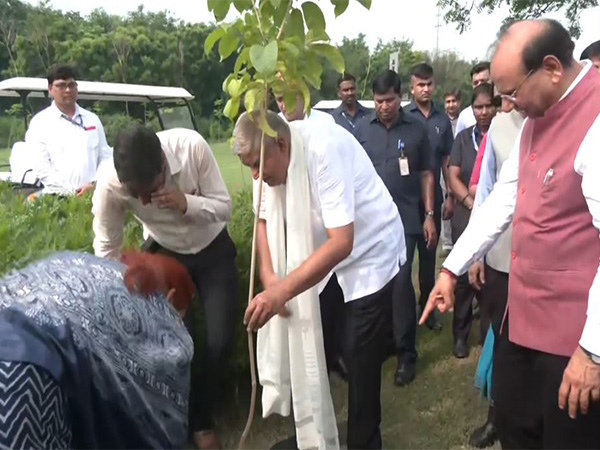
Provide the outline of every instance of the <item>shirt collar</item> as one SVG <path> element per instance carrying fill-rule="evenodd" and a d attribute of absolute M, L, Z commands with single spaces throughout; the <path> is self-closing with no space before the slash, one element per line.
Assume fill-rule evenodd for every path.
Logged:
<path fill-rule="evenodd" d="M 357 106 L 355 118 L 359 113 L 364 113 L 368 112 L 367 108 L 365 108 L 358 100 L 357 102 Z M 340 114 L 344 113 L 349 114 L 349 113 L 343 102 L 336 108 L 336 109 L 339 114 Z"/>
<path fill-rule="evenodd" d="M 56 105 L 54 101 L 53 100 L 50 107 L 56 116 L 58 120 L 59 119 L 64 115 L 66 116 L 66 114 L 61 111 Z M 73 117 L 82 116 L 83 118 L 82 111 L 82 110 L 76 102 L 75 109 L 75 113 Z"/>
<path fill-rule="evenodd" d="M 396 120 L 392 124 L 390 128 L 394 127 L 402 122 L 408 122 L 407 117 L 402 108 L 399 109 L 399 114 Z M 378 118 L 376 112 L 373 112 L 369 117 L 369 122 L 372 123 L 381 123 Z"/>
<path fill-rule="evenodd" d="M 578 62 L 577 64 L 581 64 L 583 66 L 582 69 L 576 78 L 571 84 L 562 96 L 559 101 L 560 102 L 561 101 L 574 89 L 593 66 L 591 61 L 587 60 L 585 62 L 581 63 Z"/>
<path fill-rule="evenodd" d="M 422 114 L 416 103 L 413 99 L 409 105 L 408 109 L 412 112 L 418 112 Z M 432 102 L 431 100 L 429 117 L 438 112 L 438 111 L 433 100 Z"/>

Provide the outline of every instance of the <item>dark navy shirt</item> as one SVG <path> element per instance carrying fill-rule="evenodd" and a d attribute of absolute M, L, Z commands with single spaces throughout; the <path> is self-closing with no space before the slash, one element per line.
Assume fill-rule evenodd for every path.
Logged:
<path fill-rule="evenodd" d="M 421 172 L 434 170 L 434 159 L 425 127 L 417 120 L 405 114 L 401 108 L 398 118 L 388 130 L 380 121 L 374 112 L 357 123 L 354 135 L 366 151 L 372 162 L 377 172 L 384 182 L 399 210 L 406 234 L 422 234 L 422 219 L 419 207 L 421 199 Z M 399 141 L 403 153 L 408 160 L 410 175 L 401 175 L 399 161 L 401 154 L 399 147 Z"/>
<path fill-rule="evenodd" d="M 442 158 L 451 154 L 454 139 L 452 125 L 450 120 L 444 111 L 438 110 L 432 102 L 429 115 L 426 119 L 414 101 L 404 108 L 406 114 L 418 120 L 427 127 L 429 141 L 434 155 L 434 170 L 436 197 L 436 203 L 441 202 L 441 195 L 440 176 L 442 164 Z"/>
<path fill-rule="evenodd" d="M 335 109 L 331 111 L 331 115 L 333 116 L 336 123 L 341 126 L 347 130 L 351 133 L 353 133 L 357 123 L 364 117 L 369 115 L 372 111 L 370 109 L 366 108 L 359 103 L 361 102 L 357 102 L 357 107 L 356 112 L 354 118 L 349 114 L 344 104 L 342 103 Z"/>

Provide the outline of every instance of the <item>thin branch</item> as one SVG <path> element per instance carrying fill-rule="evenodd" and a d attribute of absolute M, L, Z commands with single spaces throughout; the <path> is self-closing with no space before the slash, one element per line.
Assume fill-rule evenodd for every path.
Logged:
<path fill-rule="evenodd" d="M 280 40 L 283 34 L 284 27 L 291 13 L 292 6 L 293 0 L 289 0 L 288 6 L 276 38 L 278 40 Z"/>

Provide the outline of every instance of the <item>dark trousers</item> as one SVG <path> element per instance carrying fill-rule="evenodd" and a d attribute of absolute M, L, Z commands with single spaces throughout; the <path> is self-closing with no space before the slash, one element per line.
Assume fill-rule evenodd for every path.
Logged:
<path fill-rule="evenodd" d="M 400 271 L 394 282 L 393 291 L 393 332 L 397 355 L 399 364 L 415 362 L 418 355 L 416 349 L 416 332 L 417 328 L 416 307 L 416 298 L 412 278 L 412 267 L 415 249 L 419 240 L 422 235 L 405 234 L 406 253 L 407 261 L 401 266 Z"/>
<path fill-rule="evenodd" d="M 344 304 L 344 356 L 348 370 L 348 430 L 347 443 L 348 449 L 382 449 L 382 441 L 380 429 L 381 415 L 380 393 L 382 365 L 387 356 L 386 345 L 391 326 L 390 320 L 391 304 L 394 279 L 383 288 L 379 292 Z"/>
<path fill-rule="evenodd" d="M 480 296 L 480 331 L 483 341 L 491 324 L 495 338 L 497 343 L 506 308 L 508 296 L 508 273 L 497 271 L 486 264 L 484 265 L 485 279 L 486 283 L 483 287 Z"/>
<path fill-rule="evenodd" d="M 436 273 L 437 245 L 430 249 L 427 249 L 427 244 L 424 235 L 420 235 L 420 239 L 418 239 L 417 244 L 419 259 L 419 281 L 420 291 L 419 302 L 420 310 L 423 311 L 427 302 L 430 293 L 433 289 L 436 278 Z M 440 213 L 441 209 L 441 205 L 436 205 L 434 218 L 439 241 L 441 238 L 441 217 Z"/>
<path fill-rule="evenodd" d="M 189 429 L 193 432 L 213 428 L 213 411 L 220 401 L 224 375 L 233 337 L 235 315 L 237 299 L 237 273 L 235 263 L 235 247 L 226 229 L 224 229 L 209 246 L 196 254 L 180 254 L 161 247 L 157 242 L 149 240 L 144 245 L 144 249 L 152 253 L 161 253 L 175 258 L 185 266 L 196 287 L 204 313 L 204 336 L 198 336 L 196 331 L 197 319 L 193 305 L 188 310 L 184 318 L 184 322 L 194 342 L 194 355 L 192 366 L 189 407 Z"/>
<path fill-rule="evenodd" d="M 558 392 L 569 358 L 545 353 L 511 343 L 508 338 L 508 322 L 506 321 L 501 333 L 495 357 L 492 386 L 497 413 L 496 424 L 503 449 L 600 449 L 600 403 L 591 403 L 587 416 L 579 414 L 576 419 L 570 419 L 567 410 L 560 410 L 558 406 Z"/>
<path fill-rule="evenodd" d="M 338 359 L 343 356 L 344 308 L 344 295 L 342 290 L 337 281 L 337 277 L 334 273 L 319 296 L 325 355 L 328 372 L 330 371 Z"/>
<path fill-rule="evenodd" d="M 454 342 L 461 340 L 467 342 L 471 327 L 473 315 L 472 306 L 473 299 L 477 292 L 469 285 L 468 274 L 465 274 L 458 277 L 457 284 L 455 290 L 455 302 L 453 318 L 453 334 Z M 481 340 L 485 339 L 485 334 L 482 334 Z"/>

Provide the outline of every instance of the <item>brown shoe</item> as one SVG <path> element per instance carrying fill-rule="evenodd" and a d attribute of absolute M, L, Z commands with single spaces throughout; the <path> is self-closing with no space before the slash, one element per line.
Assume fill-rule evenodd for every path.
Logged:
<path fill-rule="evenodd" d="M 220 444 L 213 430 L 204 430 L 200 431 L 194 432 L 194 445 L 201 450 L 220 450 L 221 448 Z"/>

